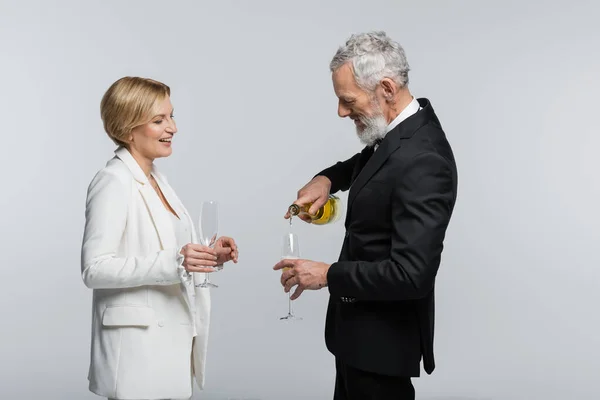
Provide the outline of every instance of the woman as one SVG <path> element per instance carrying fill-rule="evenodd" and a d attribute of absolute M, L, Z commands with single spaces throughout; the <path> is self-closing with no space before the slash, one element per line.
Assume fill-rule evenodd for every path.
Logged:
<path fill-rule="evenodd" d="M 101 115 L 106 133 L 118 146 L 115 155 L 93 179 L 88 189 L 86 208 L 86 220 L 82 250 L 82 274 L 85 285 L 93 290 L 91 362 L 88 378 L 90 391 L 111 399 L 182 399 L 192 397 L 192 376 L 203 389 L 210 311 L 210 294 L 208 289 L 195 288 L 195 273 L 212 272 L 214 267 L 229 261 L 237 262 L 238 250 L 233 238 L 220 237 L 212 248 L 196 244 L 196 234 L 188 212 L 166 180 L 153 165 L 154 159 L 171 156 L 172 140 L 177 131 L 168 86 L 154 80 L 135 77 L 125 77 L 115 82 L 104 95 L 101 104 Z"/>

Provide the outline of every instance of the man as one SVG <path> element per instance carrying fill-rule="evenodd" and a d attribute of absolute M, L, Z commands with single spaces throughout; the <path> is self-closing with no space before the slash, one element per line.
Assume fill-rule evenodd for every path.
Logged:
<path fill-rule="evenodd" d="M 410 377 L 419 377 L 421 359 L 428 375 L 433 371 L 434 284 L 441 257 L 446 230 L 450 220 L 457 194 L 457 172 L 453 153 L 431 104 L 427 99 L 415 99 L 407 88 L 409 67 L 402 47 L 381 32 L 354 34 L 337 52 L 330 65 L 335 93 L 339 100 L 338 111 L 340 118 L 350 117 L 354 121 L 358 136 L 365 146 L 361 152 L 320 172 L 298 192 L 297 204 L 313 204 L 308 212 L 313 213 L 326 202 L 329 193 L 349 190 L 345 225 L 346 232 L 339 260 L 331 265 L 307 260 L 284 260 L 273 266 L 275 270 L 290 268 L 282 273 L 281 280 L 286 292 L 297 286 L 291 298 L 296 300 L 306 288 L 313 291 L 327 286 L 330 294 L 325 333 L 327 347 L 335 357 L 336 373 L 334 400 L 401 399 L 412 400 L 416 397 Z"/>

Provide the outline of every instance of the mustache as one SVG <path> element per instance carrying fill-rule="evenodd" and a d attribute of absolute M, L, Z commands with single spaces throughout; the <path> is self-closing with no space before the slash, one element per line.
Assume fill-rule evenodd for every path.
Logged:
<path fill-rule="evenodd" d="M 365 125 L 373 118 L 363 115 L 351 115 L 348 117 L 354 121 L 356 121 L 360 122 L 364 125 Z"/>

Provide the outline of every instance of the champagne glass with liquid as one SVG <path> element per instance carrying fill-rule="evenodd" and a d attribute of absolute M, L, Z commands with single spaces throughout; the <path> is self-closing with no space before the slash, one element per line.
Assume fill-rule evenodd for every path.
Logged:
<path fill-rule="evenodd" d="M 296 259 L 300 258 L 297 234 L 290 232 L 283 236 L 283 243 L 282 250 L 281 259 Z M 285 316 L 280 318 L 280 320 L 302 320 L 302 318 L 297 316 L 293 313 L 291 296 L 293 289 L 288 294 L 288 314 Z M 290 268 L 284 268 L 282 271 L 288 270 Z"/>
<path fill-rule="evenodd" d="M 199 224 L 199 235 L 201 243 L 202 244 L 213 249 L 217 238 L 218 226 L 218 203 L 215 201 L 206 201 L 201 204 L 201 208 Z M 211 282 L 210 283 L 209 273 L 205 273 L 205 280 L 201 283 L 195 286 L 204 288 L 211 287 L 217 288 L 219 286 Z M 220 268 L 214 267 L 215 271 L 221 270 Z"/>

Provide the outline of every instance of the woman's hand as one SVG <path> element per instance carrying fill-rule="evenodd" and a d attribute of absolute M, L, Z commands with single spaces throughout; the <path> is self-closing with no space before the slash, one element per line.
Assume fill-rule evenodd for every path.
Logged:
<path fill-rule="evenodd" d="M 184 257 L 183 265 L 187 272 L 201 272 L 206 273 L 215 271 L 213 267 L 217 265 L 217 252 L 211 248 L 203 245 L 190 243 L 182 247 L 180 252 Z"/>
<path fill-rule="evenodd" d="M 237 246 L 233 238 L 223 236 L 218 239 L 217 240 L 214 247 L 216 251 L 217 257 L 217 264 L 224 264 L 225 262 L 232 261 L 237 264 L 239 254 Z"/>

